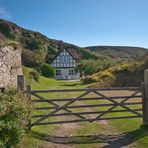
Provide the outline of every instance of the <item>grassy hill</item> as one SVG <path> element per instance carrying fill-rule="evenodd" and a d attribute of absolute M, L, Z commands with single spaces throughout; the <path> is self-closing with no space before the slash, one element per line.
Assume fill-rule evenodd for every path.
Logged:
<path fill-rule="evenodd" d="M 19 26 L 14 23 L 4 20 L 0 19 L 0 39 L 1 41 L 10 40 L 16 41 L 20 43 L 24 50 L 28 50 L 32 51 L 33 54 L 37 53 L 41 56 L 43 56 L 43 60 L 48 63 L 50 63 L 53 58 L 57 53 L 58 51 L 63 49 L 64 48 L 69 49 L 69 51 L 73 53 L 73 54 L 78 60 L 83 59 L 97 59 L 104 58 L 102 59 L 106 58 L 101 55 L 96 53 L 94 53 L 88 49 L 84 49 L 75 45 L 64 42 L 61 40 L 59 40 L 51 39 L 42 34 L 41 33 L 25 29 Z"/>
<path fill-rule="evenodd" d="M 105 56 L 109 58 L 114 58 L 118 60 L 134 59 L 136 60 L 141 59 L 147 55 L 148 55 L 148 49 L 140 47 L 136 47 L 122 46 L 91 46 L 87 47 L 84 48 L 88 49 L 92 50 L 92 51 L 100 54 Z"/>
<path fill-rule="evenodd" d="M 25 58 L 30 56 L 27 55 L 31 55 L 36 58 L 36 57 L 40 57 L 41 62 L 43 62 L 50 63 L 59 50 L 63 50 L 61 49 L 66 48 L 79 60 L 87 59 L 104 60 L 108 60 L 113 59 L 117 61 L 125 61 L 134 59 L 140 59 L 147 55 L 148 51 L 144 48 L 136 47 L 128 47 L 108 46 L 92 46 L 84 48 L 80 47 L 79 46 L 64 42 L 65 41 L 59 40 L 51 39 L 41 33 L 29 30 L 23 28 L 14 23 L 1 19 L 0 20 L 0 39 L 1 43 L 6 40 L 16 41 L 17 42 L 23 47 L 23 52 L 21 53 L 25 56 L 21 56 L 23 57 L 23 63 L 25 66 L 26 62 L 24 61 L 29 60 Z"/>

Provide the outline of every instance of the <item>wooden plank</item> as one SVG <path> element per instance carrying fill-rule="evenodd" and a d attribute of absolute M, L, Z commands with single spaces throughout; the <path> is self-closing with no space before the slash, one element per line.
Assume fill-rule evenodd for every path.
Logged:
<path fill-rule="evenodd" d="M 24 92 L 25 84 L 25 80 L 24 75 L 17 75 L 17 89 L 22 92 L 23 90 Z"/>
<path fill-rule="evenodd" d="M 27 96 L 29 104 L 29 108 L 28 108 L 30 115 L 31 113 L 31 95 L 30 90 L 31 92 L 31 86 L 29 85 L 28 84 L 26 90 L 27 88 Z M 28 128 L 31 132 L 31 119 L 30 118 L 28 124 Z"/>
<path fill-rule="evenodd" d="M 142 104 L 143 118 L 143 123 L 144 123 L 146 119 L 145 114 L 145 98 L 144 100 L 145 95 L 145 91 L 144 88 L 145 90 L 144 83 L 145 82 L 141 83 L 142 91 Z"/>
<path fill-rule="evenodd" d="M 81 122 L 90 121 L 87 119 L 80 119 L 78 120 L 74 120 L 64 121 L 60 121 L 46 122 L 40 123 L 42 122 L 33 124 L 30 126 L 44 125 L 54 124 L 58 124 L 73 123 Z M 136 115 L 134 116 L 122 116 L 110 117 L 95 119 L 93 119 L 94 121 L 105 120 L 119 119 L 134 118 L 139 118 L 143 117 L 139 115 L 140 116 Z"/>
<path fill-rule="evenodd" d="M 144 71 L 144 125 L 148 125 L 148 69 Z"/>
<path fill-rule="evenodd" d="M 61 113 L 52 115 L 49 117 L 63 116 L 67 116 L 79 114 L 85 115 L 86 114 L 93 114 L 106 113 L 115 113 L 126 112 L 130 112 L 127 110 L 113 110 L 111 111 L 96 111 L 86 112 L 82 112 L 68 113 Z M 32 117 L 32 118 L 36 118 L 41 117 L 46 115 L 35 115 L 33 116 Z M 134 109 L 132 110 L 138 111 L 142 111 L 142 108 L 138 108 L 140 109 Z"/>
<path fill-rule="evenodd" d="M 75 98 L 66 98 L 64 99 L 52 99 L 40 100 L 42 99 L 39 100 L 35 99 L 30 101 L 35 102 L 46 102 L 51 101 L 60 102 L 65 101 L 69 101 Z M 129 99 L 133 99 L 137 98 L 141 99 L 142 97 L 142 95 L 137 95 L 139 96 L 132 96 L 134 97 L 130 96 L 123 96 L 109 97 L 112 99 L 123 99 L 128 97 Z M 97 100 L 107 100 L 105 98 L 99 97 L 94 97 L 90 98 L 82 98 L 77 101 L 82 101 Z"/>
<path fill-rule="evenodd" d="M 95 107 L 103 107 L 108 106 L 112 106 L 115 104 L 94 104 L 90 105 L 79 105 L 67 106 L 67 108 L 82 108 Z M 54 107 L 36 107 L 38 108 L 34 108 L 34 110 L 44 110 L 53 109 L 57 109 Z M 132 102 L 130 103 L 122 103 L 125 105 L 142 105 L 142 102 Z"/>
<path fill-rule="evenodd" d="M 119 90 L 123 90 L 138 91 L 139 90 L 140 92 L 141 88 L 142 87 L 115 87 L 111 88 L 99 88 L 95 89 L 97 88 L 93 88 L 79 89 L 63 89 L 59 90 L 61 89 L 55 90 L 32 90 L 31 93 L 41 93 L 56 92 L 73 92 L 88 91 L 108 91 Z"/>

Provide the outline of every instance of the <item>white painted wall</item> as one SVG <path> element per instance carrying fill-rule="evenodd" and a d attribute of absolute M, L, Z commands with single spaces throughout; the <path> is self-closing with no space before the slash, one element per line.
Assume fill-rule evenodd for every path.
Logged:
<path fill-rule="evenodd" d="M 69 70 L 74 68 L 55 68 L 61 70 L 61 75 L 55 75 L 55 79 L 60 80 L 64 79 L 65 80 L 73 80 L 80 79 L 80 73 L 79 72 L 74 75 L 69 75 Z"/>

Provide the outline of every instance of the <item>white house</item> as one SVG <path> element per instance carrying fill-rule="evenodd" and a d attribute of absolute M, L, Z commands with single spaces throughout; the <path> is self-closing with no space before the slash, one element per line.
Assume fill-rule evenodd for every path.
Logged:
<path fill-rule="evenodd" d="M 56 72 L 55 79 L 60 80 L 70 80 L 79 79 L 80 77 L 80 76 L 79 72 L 76 72 L 75 69 L 77 64 L 77 60 L 68 50 L 64 49 L 58 53 L 52 62 L 51 65 L 52 66 L 55 68 Z"/>

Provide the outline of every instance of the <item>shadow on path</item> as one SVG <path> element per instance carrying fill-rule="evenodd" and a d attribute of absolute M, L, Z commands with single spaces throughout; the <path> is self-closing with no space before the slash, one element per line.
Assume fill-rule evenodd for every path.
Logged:
<path fill-rule="evenodd" d="M 102 148 L 109 148 L 114 147 L 119 148 L 125 146 L 127 146 L 132 143 L 143 137 L 148 136 L 148 127 L 142 127 L 133 131 L 127 132 L 121 134 L 113 135 L 106 135 L 102 134 L 96 135 L 76 136 L 64 137 L 58 136 L 48 135 L 44 133 L 36 132 L 32 132 L 34 137 L 42 140 L 54 143 L 61 144 L 84 144 L 99 143 L 103 143 L 108 144 Z"/>

